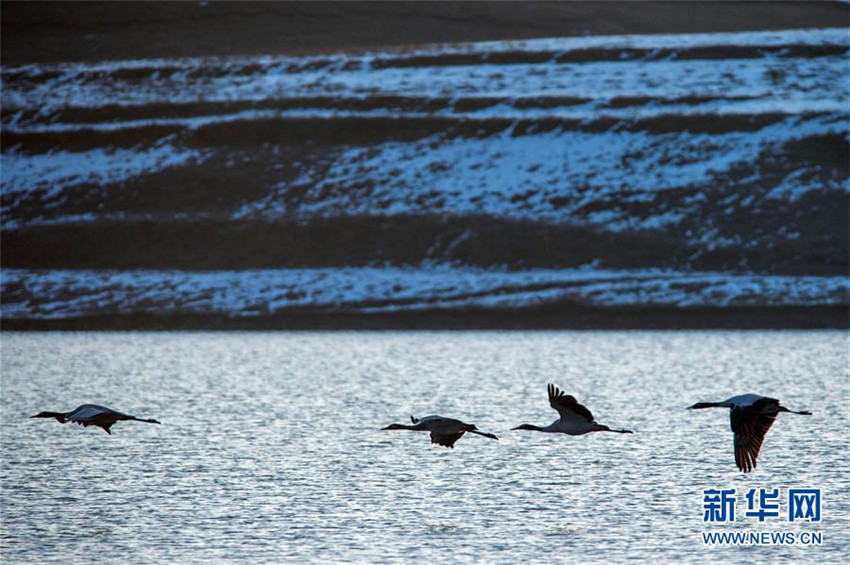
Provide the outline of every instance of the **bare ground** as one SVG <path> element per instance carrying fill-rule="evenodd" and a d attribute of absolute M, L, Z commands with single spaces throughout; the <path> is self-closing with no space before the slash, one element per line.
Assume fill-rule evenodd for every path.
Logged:
<path fill-rule="evenodd" d="M 0 1 L 0 20 L 3 38 L 0 59 L 4 65 L 69 61 L 317 52 L 430 43 L 609 34 L 684 33 L 838 27 L 847 25 L 849 6 L 834 1 L 818 2 L 677 2 L 277 2 L 27 2 Z"/>

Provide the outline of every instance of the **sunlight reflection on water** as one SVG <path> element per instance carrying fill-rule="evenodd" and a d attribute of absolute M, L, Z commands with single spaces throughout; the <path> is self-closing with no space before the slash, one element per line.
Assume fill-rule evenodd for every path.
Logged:
<path fill-rule="evenodd" d="M 58 562 L 112 554 L 127 562 L 215 562 L 230 558 L 253 562 L 291 560 L 505 562 L 563 560 L 565 552 L 578 561 L 641 559 L 813 559 L 840 562 L 850 549 L 847 526 L 850 486 L 846 455 L 848 352 L 845 332 L 552 332 L 200 333 L 2 333 L 2 561 Z M 703 488 L 822 487 L 828 513 L 816 529 L 825 535 L 822 547 L 766 548 L 705 548 L 700 540 Z M 754 474 L 736 472 L 726 410 L 686 412 L 686 405 L 752 391 L 781 398 L 788 407 L 814 411 L 812 419 L 783 415 L 769 434 Z M 603 434 L 575 437 L 508 431 L 520 423 L 549 424 L 556 416 L 546 400 L 546 382 L 555 382 L 590 408 L 599 422 L 636 431 L 635 435 Z M 457 417 L 498 435 L 500 442 L 467 435 L 451 450 L 431 445 L 425 433 L 377 431 L 381 426 L 432 413 Z M 69 410 L 86 401 L 162 421 L 161 427 L 131 422 L 116 424 L 110 437 L 99 430 L 26 418 L 41 410 Z M 805 530 L 813 525 L 740 521 L 729 530 Z"/>

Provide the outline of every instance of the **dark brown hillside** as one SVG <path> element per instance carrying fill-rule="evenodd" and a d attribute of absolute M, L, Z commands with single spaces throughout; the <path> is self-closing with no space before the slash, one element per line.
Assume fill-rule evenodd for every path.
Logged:
<path fill-rule="evenodd" d="M 413 44 L 600 34 L 686 33 L 836 27 L 848 25 L 848 5 L 836 2 L 763 2 L 759 1 L 701 2 L 264 2 L 5 2 L 0 3 L 3 41 L 1 57 L 4 65 L 12 64 L 194 56 L 324 51 Z"/>

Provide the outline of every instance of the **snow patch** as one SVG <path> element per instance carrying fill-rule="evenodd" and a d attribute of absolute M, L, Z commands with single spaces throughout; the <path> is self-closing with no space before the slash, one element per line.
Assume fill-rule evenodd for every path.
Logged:
<path fill-rule="evenodd" d="M 298 269 L 204 272 L 158 271 L 37 271 L 6 269 L 2 272 L 2 319 L 52 319 L 85 316 L 145 313 L 218 314 L 239 317 L 280 313 L 294 308 L 315 311 L 390 312 L 443 308 L 523 308 L 553 302 L 565 302 L 598 306 L 710 306 L 714 307 L 847 305 L 850 282 L 846 277 L 805 277 L 673 272 L 660 270 L 614 271 L 592 269 L 508 271 L 492 271 L 439 266 L 428 268 L 379 268 Z"/>
<path fill-rule="evenodd" d="M 200 159 L 202 154 L 198 151 L 177 149 L 169 145 L 165 145 L 145 150 L 103 149 L 98 148 L 80 152 L 58 151 L 34 155 L 15 152 L 5 152 L 1 154 L 3 192 L 8 195 L 23 192 L 43 191 L 46 199 L 54 198 L 68 187 L 83 184 L 102 185 L 123 181 L 133 177 L 184 164 L 190 161 Z"/>

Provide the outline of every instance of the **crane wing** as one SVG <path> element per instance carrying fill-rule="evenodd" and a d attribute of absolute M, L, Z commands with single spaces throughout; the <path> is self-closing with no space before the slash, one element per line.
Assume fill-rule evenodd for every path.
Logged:
<path fill-rule="evenodd" d="M 427 430 L 440 435 L 447 435 L 456 433 L 462 430 L 464 425 L 461 421 L 451 418 L 434 415 L 430 415 L 424 417 L 419 420 L 424 425 Z"/>
<path fill-rule="evenodd" d="M 115 411 L 96 405 L 81 405 L 66 417 L 71 421 L 80 423 L 88 421 L 98 416 Z"/>
<path fill-rule="evenodd" d="M 773 412 L 762 413 L 760 404 L 746 407 L 736 407 L 731 410 L 730 416 L 732 429 L 734 433 L 734 447 L 736 464 L 741 471 L 745 473 L 749 472 L 756 468 L 758 456 L 765 436 L 775 421 L 777 413 Z"/>
<path fill-rule="evenodd" d="M 462 430 L 461 432 L 450 434 L 439 434 L 432 431 L 430 435 L 432 443 L 444 446 L 449 448 L 453 448 L 454 444 L 458 440 L 465 434 Z"/>
<path fill-rule="evenodd" d="M 591 412 L 577 401 L 573 396 L 566 394 L 560 390 L 554 384 L 549 384 L 548 389 L 549 399 L 551 407 L 557 410 L 562 420 L 578 419 L 582 421 L 592 422 L 594 418 Z"/>

